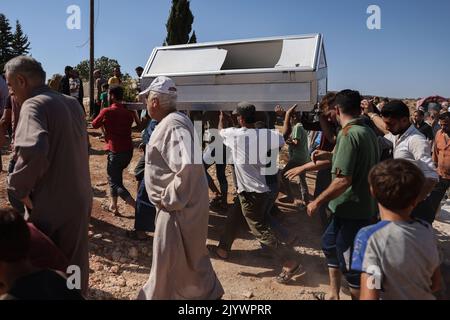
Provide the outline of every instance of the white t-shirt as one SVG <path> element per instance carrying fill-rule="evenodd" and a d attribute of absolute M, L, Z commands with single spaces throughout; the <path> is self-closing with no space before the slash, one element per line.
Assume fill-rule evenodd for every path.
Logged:
<path fill-rule="evenodd" d="M 261 129 L 233 128 L 229 128 L 219 131 L 224 143 L 229 149 L 231 153 L 231 159 L 234 165 L 238 190 L 238 193 L 246 192 L 263 193 L 270 192 L 266 182 L 265 176 L 275 174 L 274 170 L 278 170 L 276 161 L 272 161 L 277 157 L 279 148 L 283 146 L 285 142 L 281 134 L 275 130 Z M 271 160 L 267 157 L 268 151 L 273 150 Z M 270 161 L 270 168 L 266 167 Z"/>
<path fill-rule="evenodd" d="M 393 159 L 403 159 L 408 160 L 416 164 L 426 177 L 437 181 L 439 178 L 433 161 L 431 157 L 431 150 L 430 143 L 426 140 L 425 136 L 418 131 L 412 124 L 402 136 L 395 136 L 390 133 L 384 137 L 393 143 Z"/>
<path fill-rule="evenodd" d="M 77 79 L 70 78 L 69 81 L 70 92 L 72 97 L 79 98 L 80 85 L 81 85 L 80 79 L 77 78 Z"/>

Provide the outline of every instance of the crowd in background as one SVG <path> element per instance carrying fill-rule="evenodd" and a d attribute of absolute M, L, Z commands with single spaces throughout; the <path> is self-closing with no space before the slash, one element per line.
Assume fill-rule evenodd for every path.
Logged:
<path fill-rule="evenodd" d="M 149 232 L 153 232 L 153 259 L 149 279 L 138 294 L 138 299 L 220 299 L 224 292 L 210 262 L 210 257 L 228 260 L 241 224 L 247 225 L 250 232 L 281 266 L 275 281 L 285 285 L 304 273 L 301 256 L 294 248 L 296 235 L 290 234 L 277 219 L 283 204 L 290 204 L 309 215 L 319 215 L 323 228 L 322 247 L 329 273 L 330 292 L 326 299 L 340 299 L 341 277 L 345 277 L 353 299 L 436 299 L 441 291 L 440 257 L 432 226 L 450 184 L 450 114 L 447 100 L 440 97 L 421 99 L 414 111 L 402 101 L 360 96 L 359 91 L 347 90 L 327 94 L 312 112 L 298 112 L 296 104 L 287 110 L 278 105 L 272 114 L 282 119 L 280 130 L 275 129 L 273 118 L 259 112 L 252 102 L 240 102 L 233 113 L 216 111 L 198 115 L 177 111 L 178 89 L 173 79 L 158 76 L 148 88 L 142 88 L 138 79 L 136 93 L 147 106 L 140 115 L 126 107 L 120 67 L 115 69 L 107 82 L 99 70 L 94 71 L 95 100 L 85 112 L 83 85 L 78 72 L 68 66 L 62 79 L 53 79 L 45 86 L 46 74 L 39 62 L 30 57 L 17 57 L 6 64 L 4 78 L 0 76 L 1 145 L 9 143 L 12 151 L 8 168 L 7 190 L 10 207 L 0 210 L 0 294 L 6 294 L 6 299 L 48 298 L 81 299 L 87 295 L 89 269 L 88 228 L 92 205 L 92 190 L 89 169 L 89 141 L 87 120 L 91 121 L 92 129 L 101 129 L 107 153 L 106 175 L 110 186 L 110 204 L 104 209 L 119 216 L 119 198 L 135 210 L 135 227 L 126 233 L 132 240 L 149 241 Z M 142 130 L 141 156 L 135 169 L 138 195 L 134 198 L 123 182 L 123 171 L 129 166 L 135 150 L 132 139 L 133 123 Z M 209 209 L 226 212 L 226 222 L 217 246 L 206 246 Z M 179 159 L 179 154 L 191 155 L 195 143 L 194 120 L 202 120 L 204 158 L 201 164 Z M 80 268 L 80 290 L 70 290 L 66 285 L 66 267 L 74 265 Z M 256 137 L 257 153 L 266 155 L 270 161 L 243 162 L 238 160 L 252 158 L 249 136 Z M 287 147 L 288 160 L 284 168 L 279 168 L 278 156 L 281 149 Z M 314 193 L 310 192 L 306 175 L 316 171 Z M 231 182 L 227 180 L 226 168 L 231 168 Z M 143 67 L 137 67 L 137 77 L 142 77 Z M 215 165 L 215 178 L 207 169 Z M 218 130 L 219 136 L 212 135 L 213 129 Z M 235 192 L 231 194 L 229 184 L 233 185 Z M 374 278 L 378 286 L 369 285 Z M 268 169 L 275 164 L 275 173 Z M 208 189 L 214 196 L 209 200 Z M 234 203 L 228 204 L 229 194 Z M 46 295 L 40 296 L 44 287 Z"/>

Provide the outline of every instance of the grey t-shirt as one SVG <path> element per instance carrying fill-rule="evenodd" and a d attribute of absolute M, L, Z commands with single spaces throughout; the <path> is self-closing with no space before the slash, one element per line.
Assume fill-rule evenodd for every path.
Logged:
<path fill-rule="evenodd" d="M 410 222 L 397 222 L 383 221 L 360 230 L 355 240 L 351 269 L 372 275 L 370 284 L 376 289 L 381 289 L 380 299 L 385 300 L 435 300 L 431 290 L 432 282 L 432 276 L 440 264 L 440 260 L 435 236 L 430 225 L 422 221 L 417 220 Z"/>

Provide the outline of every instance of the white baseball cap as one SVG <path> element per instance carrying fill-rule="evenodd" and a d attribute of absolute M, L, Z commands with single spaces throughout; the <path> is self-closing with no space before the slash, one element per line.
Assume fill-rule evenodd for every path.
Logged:
<path fill-rule="evenodd" d="M 177 95 L 177 89 L 175 84 L 173 80 L 172 79 L 165 76 L 158 76 L 158 77 L 154 79 L 154 80 L 147 89 L 140 93 L 139 96 L 142 100 L 143 97 L 145 99 L 148 95 L 150 91 L 152 91 L 160 93 L 173 95 Z"/>

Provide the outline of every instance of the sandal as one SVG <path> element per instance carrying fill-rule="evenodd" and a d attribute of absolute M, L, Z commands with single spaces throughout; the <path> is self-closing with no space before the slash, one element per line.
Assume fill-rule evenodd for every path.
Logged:
<path fill-rule="evenodd" d="M 300 263 L 297 267 L 290 271 L 286 270 L 284 270 L 276 277 L 276 281 L 281 284 L 287 284 L 293 277 L 302 273 L 303 273 L 303 267 Z"/>
<path fill-rule="evenodd" d="M 215 258 L 223 261 L 227 261 L 228 259 L 228 255 L 225 257 L 220 256 L 217 252 L 218 247 L 213 245 L 207 245 L 207 248 L 210 254 L 214 256 Z"/>

